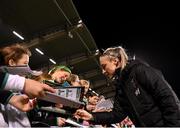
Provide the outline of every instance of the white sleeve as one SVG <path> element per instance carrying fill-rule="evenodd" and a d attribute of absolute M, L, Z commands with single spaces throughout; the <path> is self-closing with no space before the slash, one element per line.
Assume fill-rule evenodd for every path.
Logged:
<path fill-rule="evenodd" d="M 22 91 L 24 87 L 25 82 L 25 78 L 18 75 L 10 75 L 9 73 L 9 76 L 7 80 L 6 84 L 4 88 L 4 90 L 21 91 Z"/>

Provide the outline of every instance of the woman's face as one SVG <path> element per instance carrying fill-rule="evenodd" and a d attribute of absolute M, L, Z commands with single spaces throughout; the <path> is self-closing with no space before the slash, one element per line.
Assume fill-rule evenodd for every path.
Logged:
<path fill-rule="evenodd" d="M 112 78 L 114 74 L 116 69 L 118 68 L 119 64 L 119 62 L 114 59 L 110 60 L 111 59 L 107 56 L 101 56 L 100 59 L 99 59 L 102 70 L 102 72 L 104 75 L 110 77 L 108 78 Z"/>
<path fill-rule="evenodd" d="M 52 79 L 59 83 L 62 83 L 67 80 L 68 77 L 70 77 L 70 73 L 66 71 L 62 70 L 59 70 L 55 71 L 52 75 Z"/>
<path fill-rule="evenodd" d="M 22 57 L 16 61 L 15 61 L 11 59 L 9 61 L 9 65 L 12 66 L 19 66 L 28 65 L 29 61 L 29 55 L 25 54 L 22 54 Z"/>

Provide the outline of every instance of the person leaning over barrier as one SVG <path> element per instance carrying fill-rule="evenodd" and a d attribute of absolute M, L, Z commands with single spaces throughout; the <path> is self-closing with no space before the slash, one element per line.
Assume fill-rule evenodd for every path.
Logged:
<path fill-rule="evenodd" d="M 45 91 L 49 91 L 54 92 L 54 89 L 45 84 L 42 84 L 33 80 L 29 79 L 25 79 L 24 77 L 20 77 L 19 75 L 11 75 L 7 73 L 1 73 L 0 76 L 0 81 L 1 79 L 0 86 L 0 90 L 4 89 L 7 90 L 18 91 L 25 92 L 28 96 L 29 98 L 40 97 L 45 95 Z M 29 50 L 26 46 L 18 44 L 14 44 L 16 45 L 7 46 L 0 49 L 0 66 L 8 65 L 9 66 L 15 66 L 28 65 L 29 61 L 29 56 L 31 56 L 31 54 Z"/>
<path fill-rule="evenodd" d="M 99 58 L 102 69 L 102 73 L 110 78 L 114 79 L 116 87 L 116 94 L 115 98 L 113 111 L 108 113 L 100 112 L 102 113 L 93 113 L 91 114 L 85 111 L 80 109 L 76 111 L 75 116 L 77 118 L 81 118 L 85 120 L 90 120 L 96 124 L 106 123 L 110 124 L 119 122 L 123 120 L 128 115 L 135 125 L 136 126 L 167 126 L 180 126 L 180 104 L 179 100 L 174 92 L 162 75 L 159 71 L 145 63 L 141 61 L 135 60 L 129 60 L 127 55 L 125 51 L 122 47 L 112 47 L 114 48 L 109 48 L 105 50 L 103 54 Z"/>

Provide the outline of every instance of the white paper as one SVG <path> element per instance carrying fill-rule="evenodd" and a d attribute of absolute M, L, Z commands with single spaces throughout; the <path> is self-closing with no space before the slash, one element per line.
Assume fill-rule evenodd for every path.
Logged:
<path fill-rule="evenodd" d="M 106 109 L 110 109 L 113 108 L 113 105 L 110 99 L 108 99 L 100 102 L 96 105 L 96 109 L 101 109 L 99 108 L 103 109 L 102 108 Z"/>

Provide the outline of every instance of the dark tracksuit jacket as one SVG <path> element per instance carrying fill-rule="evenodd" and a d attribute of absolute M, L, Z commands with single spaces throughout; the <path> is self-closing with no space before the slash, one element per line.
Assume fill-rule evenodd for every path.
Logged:
<path fill-rule="evenodd" d="M 101 124 L 106 123 L 108 124 L 115 123 L 122 121 L 126 116 L 130 117 L 135 125 L 136 126 L 157 126 L 171 126 L 175 127 L 176 126 L 180 126 L 180 104 L 179 100 L 172 89 L 163 77 L 162 74 L 155 69 L 146 64 L 136 60 L 130 62 L 121 72 L 120 68 L 116 73 L 116 83 L 115 81 L 116 88 L 116 94 L 114 104 L 114 108 L 112 112 L 106 113 L 93 113 L 93 118 L 94 116 L 93 122 L 97 124 L 97 123 Z"/>
<path fill-rule="evenodd" d="M 8 74 L 6 73 L 0 72 L 0 103 L 5 104 L 7 104 L 12 96 L 13 96 L 13 93 L 11 91 L 7 91 L 3 90 L 5 85 L 6 85 L 7 80 L 8 78 Z"/>

